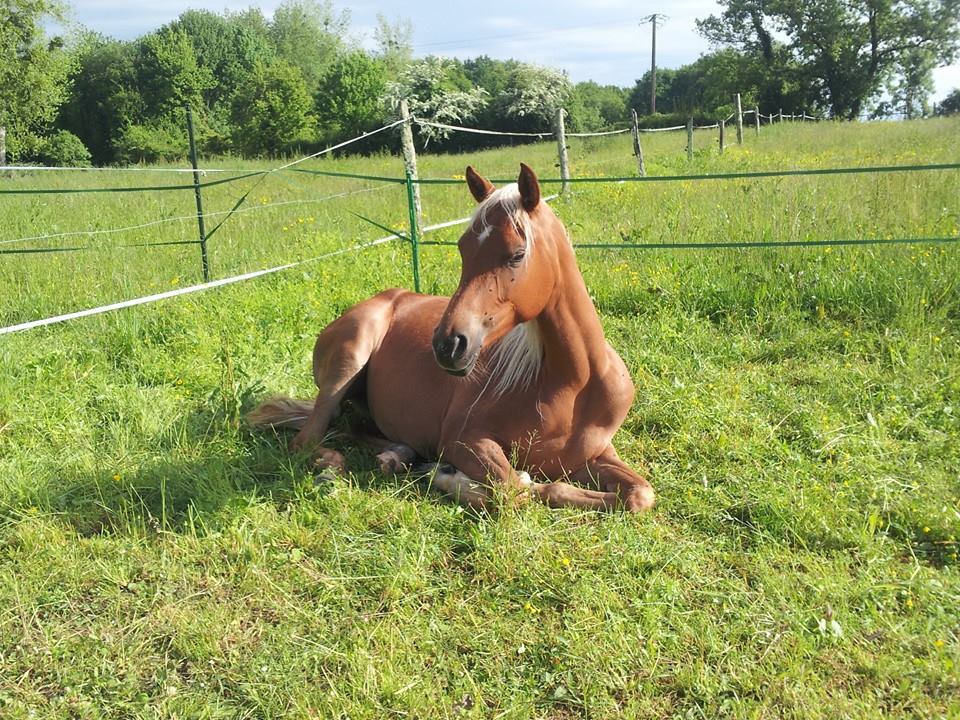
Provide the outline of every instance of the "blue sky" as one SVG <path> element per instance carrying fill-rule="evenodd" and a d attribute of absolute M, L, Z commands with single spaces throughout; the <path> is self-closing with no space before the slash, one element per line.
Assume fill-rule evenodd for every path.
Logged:
<path fill-rule="evenodd" d="M 349 8 L 352 35 L 365 45 L 370 46 L 378 12 L 390 19 L 405 18 L 412 22 L 416 55 L 432 54 L 466 58 L 484 54 L 501 59 L 511 58 L 567 69 L 573 81 L 594 80 L 600 83 L 631 87 L 650 65 L 650 25 L 640 26 L 640 19 L 654 12 L 667 12 L 668 18 L 657 33 L 658 67 L 674 67 L 691 62 L 710 47 L 696 32 L 694 20 L 718 11 L 713 0 L 673 0 L 667 3 L 655 3 L 644 0 L 560 0 L 525 2 L 498 0 L 465 3 L 452 0 L 426 0 L 404 4 L 373 0 L 345 3 L 333 1 L 338 10 Z M 91 29 L 119 39 L 132 39 L 171 21 L 187 8 L 238 11 L 257 5 L 268 17 L 281 0 L 154 0 L 139 4 L 126 0 L 72 0 L 72 18 Z M 936 99 L 943 98 L 953 87 L 960 87 L 960 65 L 935 70 Z"/>

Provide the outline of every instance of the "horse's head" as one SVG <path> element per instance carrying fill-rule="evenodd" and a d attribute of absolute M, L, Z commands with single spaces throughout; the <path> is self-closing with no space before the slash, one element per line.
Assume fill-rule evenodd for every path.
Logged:
<path fill-rule="evenodd" d="M 555 234 L 564 232 L 557 218 L 541 200 L 540 186 L 535 173 L 522 163 L 518 182 L 498 189 L 468 166 L 466 170 L 467 185 L 479 205 L 468 229 L 459 240 L 462 268 L 460 283 L 433 334 L 433 348 L 438 363 L 450 374 L 466 375 L 471 371 L 482 349 L 495 343 L 517 325 L 531 320 L 541 313 L 554 291 L 557 277 L 557 262 L 554 244 Z"/>

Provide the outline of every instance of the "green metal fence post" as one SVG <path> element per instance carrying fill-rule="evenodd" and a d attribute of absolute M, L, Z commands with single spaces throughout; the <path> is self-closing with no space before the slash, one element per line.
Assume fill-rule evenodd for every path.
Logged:
<path fill-rule="evenodd" d="M 405 174 L 406 176 L 406 182 L 408 205 L 410 228 L 410 236 L 412 252 L 412 261 L 414 285 L 414 289 L 417 293 L 421 292 L 419 250 L 419 232 L 417 220 L 413 179 L 408 169 Z"/>
<path fill-rule="evenodd" d="M 185 107 L 187 120 L 191 162 L 193 169 L 193 176 L 199 233 L 199 242 L 201 251 L 202 269 L 204 282 L 209 282 L 209 268 L 201 191 L 200 176 L 198 169 L 197 153 L 192 112 L 190 105 Z"/>

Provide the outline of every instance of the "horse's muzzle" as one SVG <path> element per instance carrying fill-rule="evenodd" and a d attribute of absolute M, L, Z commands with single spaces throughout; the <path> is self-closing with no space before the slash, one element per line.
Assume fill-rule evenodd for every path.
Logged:
<path fill-rule="evenodd" d="M 432 343 L 435 358 L 442 369 L 453 375 L 462 376 L 468 375 L 473 368 L 479 354 L 476 347 L 477 343 L 471 343 L 466 335 L 454 332 L 449 334 L 442 334 L 439 327 L 434 332 Z"/>

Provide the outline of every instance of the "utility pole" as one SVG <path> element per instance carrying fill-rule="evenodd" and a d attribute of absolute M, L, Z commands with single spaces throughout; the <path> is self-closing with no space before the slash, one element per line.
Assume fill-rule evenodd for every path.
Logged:
<path fill-rule="evenodd" d="M 661 13 L 653 13 L 642 20 L 641 24 L 650 23 L 652 31 L 651 73 L 651 92 L 650 113 L 655 115 L 656 111 L 656 31 L 658 24 L 661 24 L 668 17 Z"/>

